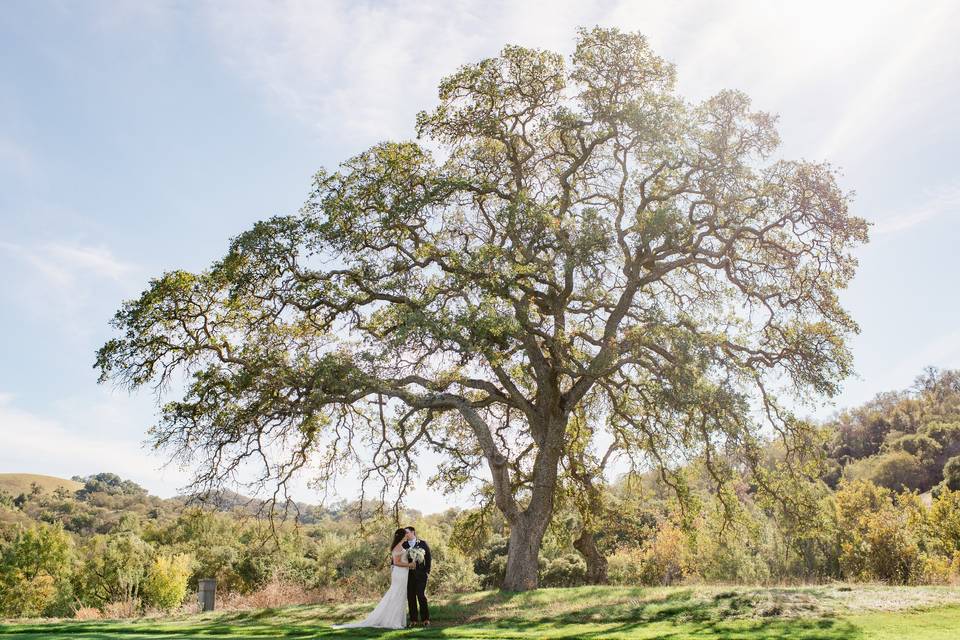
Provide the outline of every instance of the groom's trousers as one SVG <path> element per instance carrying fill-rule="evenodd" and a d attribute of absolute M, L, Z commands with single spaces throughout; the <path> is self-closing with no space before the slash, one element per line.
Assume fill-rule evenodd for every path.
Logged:
<path fill-rule="evenodd" d="M 409 614 L 409 618 L 411 622 L 416 622 L 425 621 L 430 620 L 428 604 L 425 594 L 425 590 L 428 576 L 427 572 L 414 570 L 409 572 L 407 587 L 407 591 Z"/>

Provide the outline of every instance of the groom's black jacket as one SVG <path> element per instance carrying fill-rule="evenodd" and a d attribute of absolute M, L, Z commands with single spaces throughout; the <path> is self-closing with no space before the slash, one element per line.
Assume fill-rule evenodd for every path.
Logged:
<path fill-rule="evenodd" d="M 412 571 L 417 572 L 421 572 L 426 574 L 430 573 L 432 560 L 429 546 L 423 539 L 418 539 L 415 547 L 424 549 L 424 561 L 422 564 L 418 564 Z M 403 543 L 404 549 L 410 549 L 411 547 L 408 540 Z"/>

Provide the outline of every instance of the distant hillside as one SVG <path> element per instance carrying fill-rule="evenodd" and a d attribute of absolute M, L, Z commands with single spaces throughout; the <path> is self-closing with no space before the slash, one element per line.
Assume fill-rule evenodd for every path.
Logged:
<path fill-rule="evenodd" d="M 72 480 L 64 479 L 46 475 L 22 473 L 0 473 L 0 490 L 15 496 L 21 493 L 30 493 L 33 482 L 41 487 L 44 492 L 53 492 L 59 487 L 63 487 L 72 493 L 83 487 L 82 483 Z"/>

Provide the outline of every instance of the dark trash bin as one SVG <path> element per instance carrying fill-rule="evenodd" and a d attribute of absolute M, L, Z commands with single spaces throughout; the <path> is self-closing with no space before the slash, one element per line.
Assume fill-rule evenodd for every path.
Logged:
<path fill-rule="evenodd" d="M 202 611 L 213 611 L 215 607 L 216 579 L 200 579 L 198 582 L 198 599 Z"/>

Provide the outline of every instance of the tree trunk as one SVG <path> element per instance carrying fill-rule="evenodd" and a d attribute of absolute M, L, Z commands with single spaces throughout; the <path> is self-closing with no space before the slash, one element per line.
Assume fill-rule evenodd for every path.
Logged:
<path fill-rule="evenodd" d="M 586 580 L 588 584 L 606 584 L 608 581 L 607 568 L 608 565 L 607 560 L 600 552 L 596 544 L 595 536 L 585 528 L 581 532 L 580 537 L 574 541 L 573 545 L 584 557 L 587 565 Z"/>
<path fill-rule="evenodd" d="M 525 591 L 537 588 L 539 575 L 539 552 L 545 532 L 552 516 L 557 480 L 557 467 L 561 449 L 555 444 L 545 451 L 541 450 L 534 463 L 533 478 L 533 489 L 528 507 L 512 519 L 505 579 L 502 588 L 506 591 Z"/>
<path fill-rule="evenodd" d="M 546 521 L 540 526 L 533 526 L 529 522 L 530 517 L 524 517 L 523 521 L 511 525 L 506 571 L 502 589 L 506 591 L 526 591 L 536 589 L 538 585 L 539 573 L 539 552 L 546 527 Z M 529 511 L 523 515 L 530 516 Z"/>
<path fill-rule="evenodd" d="M 537 430 L 545 436 L 537 443 L 541 446 L 534 460 L 532 475 L 532 489 L 528 506 L 524 511 L 513 511 L 513 517 L 509 517 L 510 534 L 506 572 L 502 588 L 506 591 L 529 591 L 537 588 L 539 576 L 539 552 L 545 532 L 552 516 L 558 475 L 558 466 L 564 443 L 563 439 L 566 429 L 566 415 L 550 421 Z"/>

